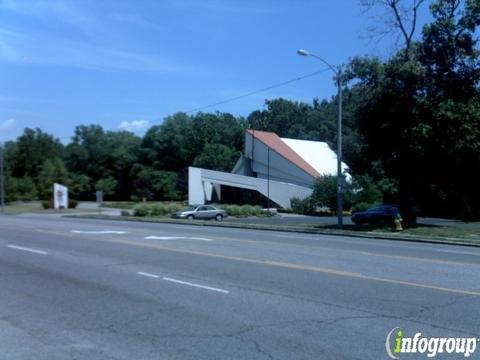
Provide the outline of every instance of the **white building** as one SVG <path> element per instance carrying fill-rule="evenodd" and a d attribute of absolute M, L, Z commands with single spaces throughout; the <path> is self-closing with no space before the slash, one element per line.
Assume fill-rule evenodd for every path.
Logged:
<path fill-rule="evenodd" d="M 221 172 L 191 167 L 189 169 L 189 204 L 202 204 L 211 200 L 213 190 L 221 198 L 221 185 L 225 185 L 245 189 L 256 190 L 268 198 L 273 202 L 285 208 L 290 208 L 290 201 L 292 197 L 303 198 L 307 197 L 311 194 L 315 179 L 325 175 L 336 175 L 337 159 L 336 155 L 326 143 L 322 142 L 280 138 L 274 133 L 247 129 L 245 141 L 245 149 L 243 154 L 237 162 L 231 173 Z M 347 168 L 342 162 L 342 170 L 346 172 Z"/>

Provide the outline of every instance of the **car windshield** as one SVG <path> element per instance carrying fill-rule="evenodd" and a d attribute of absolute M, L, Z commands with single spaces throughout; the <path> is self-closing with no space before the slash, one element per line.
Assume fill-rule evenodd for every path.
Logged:
<path fill-rule="evenodd" d="M 190 206 L 186 208 L 185 207 L 182 211 L 184 212 L 189 211 L 193 211 L 198 207 L 194 206 Z"/>
<path fill-rule="evenodd" d="M 386 209 L 386 206 L 378 205 L 380 206 L 375 206 L 368 209 L 366 210 L 369 212 L 371 212 L 382 211 Z"/>

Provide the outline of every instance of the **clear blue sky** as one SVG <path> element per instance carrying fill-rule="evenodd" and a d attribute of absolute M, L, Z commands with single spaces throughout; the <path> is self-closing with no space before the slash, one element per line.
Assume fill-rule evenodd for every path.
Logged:
<path fill-rule="evenodd" d="M 351 56 L 368 54 L 386 57 L 394 51 L 395 43 L 391 36 L 378 43 L 365 39 L 366 29 L 372 25 L 372 18 L 362 14 L 356 0 L 84 0 L 0 0 L 0 141 L 13 139 L 21 133 L 24 127 L 40 127 L 67 143 L 76 125 L 96 123 L 108 129 L 131 128 L 140 134 L 150 125 L 158 123 L 167 115 L 220 101 L 324 68 L 316 59 L 296 56 L 297 48 L 309 49 L 335 64 L 346 63 Z M 315 97 L 329 98 L 335 91 L 331 73 L 323 74 L 241 100 L 206 110 L 227 112 L 246 116 L 252 111 L 263 107 L 265 99 L 280 97 L 309 102 Z"/>

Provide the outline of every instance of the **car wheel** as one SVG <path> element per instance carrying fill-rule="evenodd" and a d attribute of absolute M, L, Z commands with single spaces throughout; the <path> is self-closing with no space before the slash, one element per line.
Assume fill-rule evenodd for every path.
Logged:
<path fill-rule="evenodd" d="M 194 220 L 194 216 L 192 215 L 188 215 L 187 218 L 189 220 Z"/>
<path fill-rule="evenodd" d="M 218 221 L 222 221 L 223 220 L 223 216 L 221 214 L 217 214 L 215 217 L 215 220 Z"/>

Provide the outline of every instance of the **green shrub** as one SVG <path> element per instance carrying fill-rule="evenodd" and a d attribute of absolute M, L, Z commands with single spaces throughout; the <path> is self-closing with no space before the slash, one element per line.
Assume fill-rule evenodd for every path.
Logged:
<path fill-rule="evenodd" d="M 352 212 L 364 211 L 369 208 L 375 205 L 375 204 L 370 203 L 366 202 L 358 202 L 352 206 Z"/>
<path fill-rule="evenodd" d="M 240 209 L 238 205 L 223 205 L 222 208 L 231 216 L 240 216 Z"/>
<path fill-rule="evenodd" d="M 78 205 L 78 201 L 73 199 L 69 199 L 68 204 L 68 208 L 75 209 Z"/>
<path fill-rule="evenodd" d="M 167 205 L 167 210 L 168 210 L 166 214 L 168 215 L 174 212 L 176 212 L 181 210 L 185 207 L 180 204 L 176 203 L 171 203 Z"/>
<path fill-rule="evenodd" d="M 41 202 L 43 209 L 53 209 L 54 207 L 54 203 L 53 199 L 49 199 L 51 200 L 46 200 Z M 78 201 L 73 199 L 69 199 L 68 202 L 68 208 L 74 209 L 75 208 L 78 206 Z"/>
<path fill-rule="evenodd" d="M 157 204 L 153 205 L 146 205 L 146 206 L 148 210 L 148 215 L 153 216 L 161 216 L 165 215 L 165 205 L 161 204 Z"/>
<path fill-rule="evenodd" d="M 144 217 L 149 215 L 149 206 L 144 204 L 139 204 L 135 206 L 133 210 L 133 215 L 139 217 Z"/>
<path fill-rule="evenodd" d="M 250 205 L 245 205 L 243 206 L 239 206 L 239 208 L 240 216 L 244 217 L 248 217 L 249 216 L 254 215 L 253 212 L 253 207 Z"/>
<path fill-rule="evenodd" d="M 260 206 L 244 205 L 218 205 L 218 207 L 225 210 L 229 215 L 229 216 L 236 217 L 262 216 L 269 216 L 273 215 L 272 213 L 262 209 Z"/>
<path fill-rule="evenodd" d="M 152 216 L 165 216 L 177 211 L 181 210 L 183 208 L 180 204 L 172 203 L 160 203 L 152 205 L 147 205 L 149 209 L 149 215 Z"/>
<path fill-rule="evenodd" d="M 134 206 L 133 211 L 134 216 L 166 216 L 174 212 L 181 210 L 184 207 L 178 203 L 158 203 L 150 204 L 142 203 Z"/>
<path fill-rule="evenodd" d="M 355 188 L 352 199 L 354 206 L 352 207 L 352 211 L 362 211 L 369 207 L 373 206 L 375 204 L 382 203 L 382 192 L 379 186 L 371 177 L 367 176 L 357 176 L 353 182 L 353 187 Z"/>
<path fill-rule="evenodd" d="M 316 215 L 316 207 L 314 202 L 311 197 L 308 197 L 304 199 L 294 198 L 291 199 L 291 207 L 293 212 L 298 214 L 311 215 Z"/>

